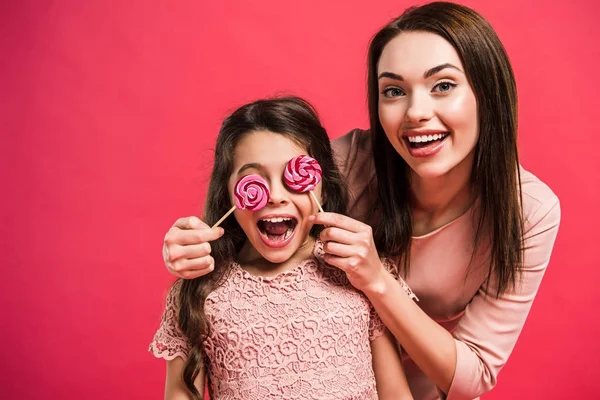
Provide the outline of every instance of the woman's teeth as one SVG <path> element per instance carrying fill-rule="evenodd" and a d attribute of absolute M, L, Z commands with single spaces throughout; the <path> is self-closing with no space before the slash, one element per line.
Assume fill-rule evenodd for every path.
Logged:
<path fill-rule="evenodd" d="M 450 133 L 444 133 L 440 134 L 427 135 L 415 136 L 410 136 L 408 137 L 408 141 L 412 143 L 417 143 L 428 142 L 437 140 L 445 138 Z"/>

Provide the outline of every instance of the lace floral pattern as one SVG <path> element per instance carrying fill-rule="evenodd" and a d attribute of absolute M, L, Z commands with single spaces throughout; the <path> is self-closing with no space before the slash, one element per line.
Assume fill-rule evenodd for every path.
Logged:
<path fill-rule="evenodd" d="M 392 260 L 388 258 L 383 258 L 382 262 L 384 266 L 396 279 L 406 294 L 413 300 L 418 302 L 419 301 L 418 297 L 414 294 L 412 290 L 404 280 L 400 277 L 398 269 L 396 264 Z"/>
<path fill-rule="evenodd" d="M 370 347 L 370 341 L 381 335 L 385 327 L 364 295 L 352 287 L 344 272 L 321 261 L 321 247 L 316 245 L 315 255 L 291 270 L 272 277 L 253 276 L 234 262 L 224 283 L 207 297 L 205 309 L 211 328 L 210 334 L 202 348 L 209 361 L 208 374 L 212 399 L 329 399 L 360 400 L 377 399 Z M 185 356 L 188 345 L 176 325 L 176 293 L 179 287 L 175 284 L 169 296 L 160 327 L 149 349 L 155 356 L 169 359 L 179 355 Z"/>
<path fill-rule="evenodd" d="M 149 351 L 157 357 L 171 360 L 179 356 L 186 360 L 190 346 L 189 342 L 179 328 L 177 323 L 178 317 L 178 296 L 182 282 L 178 280 L 174 284 L 167 297 L 166 306 L 161 318 L 160 328 L 156 333 L 153 340 L 150 344 Z"/>

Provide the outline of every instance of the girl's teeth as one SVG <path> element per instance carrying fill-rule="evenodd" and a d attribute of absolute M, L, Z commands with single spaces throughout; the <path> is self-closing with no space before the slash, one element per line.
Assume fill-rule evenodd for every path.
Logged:
<path fill-rule="evenodd" d="M 274 218 L 264 219 L 262 220 L 267 221 L 273 223 L 283 222 L 286 221 L 290 221 L 291 219 L 292 218 L 288 218 L 278 217 L 279 218 Z"/>

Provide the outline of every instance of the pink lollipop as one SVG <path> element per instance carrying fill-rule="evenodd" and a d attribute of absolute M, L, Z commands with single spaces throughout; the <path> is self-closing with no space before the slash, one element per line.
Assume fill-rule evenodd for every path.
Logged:
<path fill-rule="evenodd" d="M 235 200 L 237 208 L 243 210 L 247 209 L 251 211 L 257 211 L 266 206 L 270 194 L 267 182 L 260 175 L 246 175 L 237 182 L 234 190 Z"/>
<path fill-rule="evenodd" d="M 321 212 L 323 212 L 322 208 L 313 192 L 312 192 L 321 180 L 322 174 L 322 169 L 316 160 L 306 155 L 300 155 L 289 161 L 284 172 L 284 179 L 286 184 L 290 189 L 300 193 L 309 192 Z"/>
<path fill-rule="evenodd" d="M 237 181 L 234 190 L 235 204 L 217 223 L 213 225 L 213 228 L 218 226 L 224 220 L 237 208 L 243 210 L 248 210 L 254 212 L 259 210 L 266 206 L 270 195 L 269 187 L 266 181 L 261 176 L 254 174 L 244 176 Z"/>

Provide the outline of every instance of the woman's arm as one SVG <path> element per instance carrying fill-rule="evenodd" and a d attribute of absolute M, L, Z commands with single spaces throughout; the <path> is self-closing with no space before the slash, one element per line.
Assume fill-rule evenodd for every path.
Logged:
<path fill-rule="evenodd" d="M 396 342 L 389 330 L 385 329 L 384 334 L 371 341 L 371 347 L 373 363 L 373 369 L 375 374 L 378 396 L 380 400 L 413 400 L 408 384 L 397 348 Z"/>
<path fill-rule="evenodd" d="M 345 271 L 352 285 L 364 292 L 387 327 L 421 370 L 443 391 L 447 392 L 452 381 L 456 363 L 456 349 L 452 335 L 420 309 L 391 274 L 386 269 L 381 262 L 373 241 L 371 227 L 358 221 L 342 215 L 324 212 L 310 217 L 317 224 L 322 224 L 326 226 L 321 235 L 321 239 L 324 243 L 325 261 Z"/>
<path fill-rule="evenodd" d="M 176 357 L 175 359 L 167 361 L 165 391 L 165 400 L 189 400 L 193 398 L 182 379 L 182 375 L 185 365 L 185 361 L 180 357 Z M 204 398 L 204 389 L 205 375 L 204 368 L 202 368 L 194 383 L 200 394 L 202 399 Z"/>
<path fill-rule="evenodd" d="M 522 280 L 515 291 L 496 298 L 496 293 L 485 290 L 485 283 L 467 307 L 455 331 L 451 334 L 433 320 L 414 303 L 404 291 L 397 280 L 384 269 L 377 254 L 369 226 L 340 215 L 329 213 L 320 213 L 313 217 L 315 222 L 327 226 L 320 237 L 324 241 L 325 261 L 344 270 L 352 284 L 367 295 L 380 317 L 408 354 L 424 373 L 451 399 L 472 399 L 488 391 L 495 385 L 497 375 L 510 355 L 523 326 L 548 264 L 558 229 L 560 218 L 560 206 L 557 202 L 543 205 L 528 219 L 529 225 L 525 238 L 524 270 Z M 495 288 L 492 280 L 488 288 Z"/>
<path fill-rule="evenodd" d="M 445 329 L 432 319 L 415 304 L 401 288 L 399 282 L 390 274 L 386 272 L 382 283 L 376 288 L 365 292 L 385 324 L 412 359 L 419 367 L 444 393 L 448 393 L 454 375 L 457 356 L 455 341 L 452 335 Z"/>

